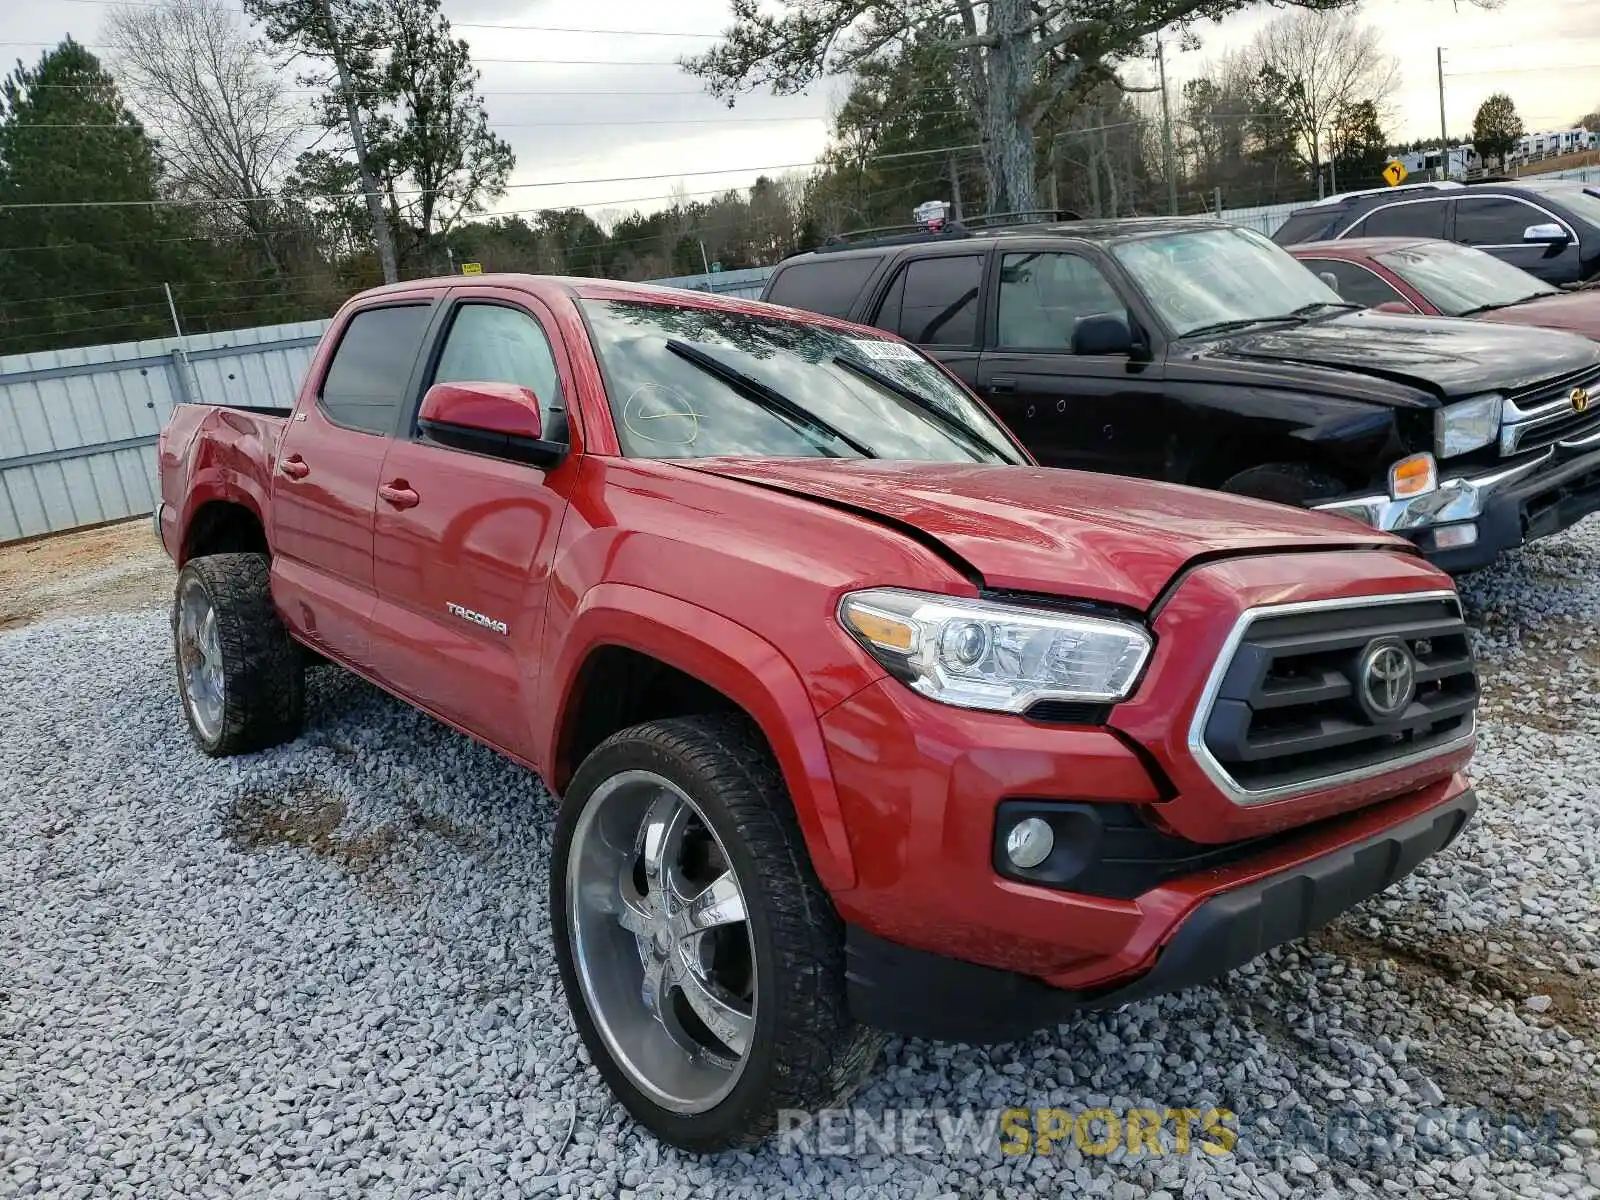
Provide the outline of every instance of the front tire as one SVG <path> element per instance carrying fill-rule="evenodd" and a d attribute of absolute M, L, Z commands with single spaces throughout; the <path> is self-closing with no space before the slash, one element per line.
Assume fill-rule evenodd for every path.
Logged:
<path fill-rule="evenodd" d="M 269 563 L 265 554 L 233 553 L 194 558 L 181 571 L 176 584 L 172 621 L 179 691 L 192 736 L 201 750 L 212 758 L 263 750 L 295 738 L 302 728 L 304 711 L 304 666 L 296 647 L 280 619 L 270 597 Z"/>
<path fill-rule="evenodd" d="M 842 923 L 813 872 L 780 774 L 760 734 L 741 716 L 720 714 L 649 722 L 618 733 L 599 746 L 579 768 L 560 808 L 551 871 L 551 916 L 562 982 L 579 1034 L 608 1086 L 634 1117 L 664 1142 L 689 1152 L 705 1153 L 755 1145 L 775 1130 L 780 1110 L 816 1111 L 849 1096 L 874 1066 L 883 1036 L 852 1021 L 846 1005 Z"/>

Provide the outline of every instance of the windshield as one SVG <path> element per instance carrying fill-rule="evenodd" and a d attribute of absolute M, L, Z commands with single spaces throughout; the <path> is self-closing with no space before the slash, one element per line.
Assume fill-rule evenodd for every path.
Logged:
<path fill-rule="evenodd" d="M 1287 252 L 1254 231 L 1234 228 L 1197 230 L 1115 243 L 1111 251 L 1138 284 L 1155 310 L 1179 337 L 1215 326 L 1245 324 L 1253 321 L 1298 316 L 1322 306 L 1346 306 L 1337 295 Z"/>
<path fill-rule="evenodd" d="M 1513 304 L 1539 296 L 1555 294 L 1555 289 L 1516 267 L 1482 251 L 1446 242 L 1430 242 L 1376 255 L 1376 259 L 1417 290 L 1447 317 Z"/>
<path fill-rule="evenodd" d="M 1542 184 L 1530 181 L 1519 181 L 1518 185 L 1538 199 L 1544 199 L 1560 205 L 1595 228 L 1600 228 L 1600 196 L 1597 191 L 1579 184 L 1554 182 Z"/>
<path fill-rule="evenodd" d="M 1027 461 L 982 407 L 929 360 L 909 346 L 860 332 L 847 334 L 803 322 L 657 303 L 581 300 L 607 382 L 610 405 L 623 453 L 631 457 L 670 458 L 722 456 L 859 457 L 946 462 L 1021 463 Z"/>

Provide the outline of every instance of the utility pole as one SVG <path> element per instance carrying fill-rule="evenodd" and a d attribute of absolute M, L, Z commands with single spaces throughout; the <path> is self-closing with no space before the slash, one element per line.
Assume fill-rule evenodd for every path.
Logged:
<path fill-rule="evenodd" d="M 1443 59 L 1443 47 L 1436 47 L 1436 62 L 1439 103 L 1441 138 L 1442 143 L 1448 141 L 1448 135 L 1445 110 Z"/>
<path fill-rule="evenodd" d="M 1159 33 L 1156 38 L 1162 114 L 1164 170 L 1167 178 L 1169 207 L 1170 214 L 1176 216 L 1178 212 L 1178 207 L 1172 131 L 1164 58 L 1164 45 Z"/>
<path fill-rule="evenodd" d="M 952 192 L 952 219 L 955 224 L 961 224 L 963 220 L 963 208 L 961 190 L 960 177 L 954 153 L 947 155 L 948 169 Z"/>
<path fill-rule="evenodd" d="M 183 335 L 170 285 L 164 281 L 163 286 L 176 336 L 181 338 Z"/>
<path fill-rule="evenodd" d="M 330 0 L 319 0 L 328 25 L 330 45 L 344 98 L 353 147 L 370 217 L 372 221 L 375 241 L 385 283 L 398 282 L 397 261 L 391 233 L 374 176 L 371 171 L 358 103 L 345 52 L 334 16 Z"/>

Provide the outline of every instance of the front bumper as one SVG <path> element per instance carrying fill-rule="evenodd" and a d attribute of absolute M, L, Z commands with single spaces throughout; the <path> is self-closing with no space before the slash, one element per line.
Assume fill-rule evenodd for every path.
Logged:
<path fill-rule="evenodd" d="M 1246 963 L 1271 948 L 1311 932 L 1363 900 L 1389 887 L 1456 838 L 1477 808 L 1476 794 L 1465 785 L 1445 791 L 1446 798 L 1406 817 L 1406 800 L 1382 806 L 1383 812 L 1402 811 L 1395 823 L 1337 848 L 1209 896 L 1181 917 L 1142 974 L 1104 990 L 1063 991 L 1040 979 L 902 946 L 850 925 L 846 933 L 848 1001 L 857 1020 L 902 1035 L 977 1042 L 1012 1041 L 1084 1009 L 1107 1008 L 1204 983 Z M 1333 822 L 1339 825 L 1373 817 L 1370 812 Z"/>
<path fill-rule="evenodd" d="M 1559 443 L 1523 461 L 1477 474 L 1444 478 L 1434 492 L 1397 501 L 1384 494 L 1349 497 L 1312 506 L 1318 510 L 1351 517 L 1375 528 L 1408 537 L 1439 567 L 1456 574 L 1490 565 L 1503 551 L 1560 531 L 1600 509 L 1600 433 Z"/>

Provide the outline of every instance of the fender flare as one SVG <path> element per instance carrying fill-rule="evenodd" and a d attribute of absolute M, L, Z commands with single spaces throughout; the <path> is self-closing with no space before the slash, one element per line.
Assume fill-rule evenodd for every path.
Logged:
<path fill-rule="evenodd" d="M 721 692 L 753 718 L 772 748 L 791 797 L 816 872 L 830 894 L 853 888 L 857 880 L 847 832 L 817 714 L 799 673 L 779 650 L 754 632 L 719 614 L 670 596 L 625 583 L 601 583 L 584 594 L 550 667 L 544 692 L 551 710 L 538 726 L 548 732 L 538 760 L 550 765 L 549 776 L 564 777 L 565 766 L 560 760 L 567 727 L 574 715 L 573 697 L 581 669 L 593 651 L 608 646 L 624 647 L 657 659 Z"/>
<path fill-rule="evenodd" d="M 213 503 L 229 504 L 249 511 L 261 526 L 264 536 L 271 546 L 270 528 L 264 516 L 265 506 L 254 481 L 240 476 L 226 467 L 206 466 L 198 469 L 192 475 L 177 533 L 174 561 L 181 567 L 184 561 L 184 554 L 195 519 L 204 508 Z"/>

